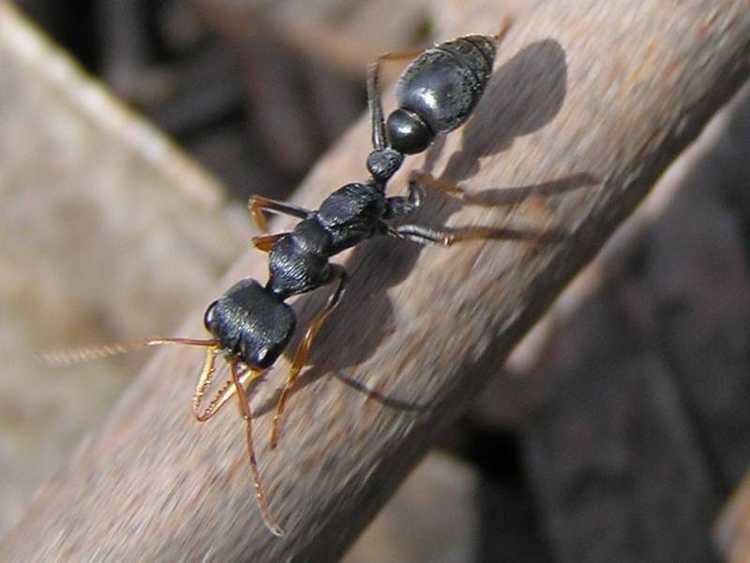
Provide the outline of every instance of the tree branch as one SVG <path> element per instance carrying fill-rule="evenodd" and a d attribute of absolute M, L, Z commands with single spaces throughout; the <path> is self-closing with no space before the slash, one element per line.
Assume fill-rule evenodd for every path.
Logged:
<path fill-rule="evenodd" d="M 418 221 L 433 226 L 489 225 L 545 231 L 563 229 L 569 234 L 563 243 L 470 242 L 447 249 L 419 247 L 406 242 L 379 240 L 363 245 L 341 260 L 353 277 L 349 291 L 315 344 L 312 360 L 290 400 L 279 449 L 267 450 L 271 411 L 289 365 L 281 361 L 254 394 L 256 448 L 272 511 L 288 532 L 279 540 L 265 530 L 255 505 L 244 449 L 242 421 L 229 408 L 204 426 L 192 423 L 189 404 L 201 353 L 167 349 L 152 361 L 96 433 L 80 447 L 67 468 L 43 488 L 23 521 L 0 547 L 3 561 L 80 560 L 200 560 L 232 561 L 331 560 L 340 555 L 461 408 L 499 367 L 515 343 L 644 196 L 649 187 L 746 77 L 750 52 L 750 12 L 746 1 L 690 2 L 564 0 L 547 4 L 516 24 L 501 47 L 494 77 L 471 122 L 430 151 L 421 169 L 458 183 L 487 202 L 488 190 L 523 187 L 524 200 L 505 207 L 463 205 L 432 192 Z M 338 185 L 363 177 L 369 137 L 366 123 L 360 123 L 306 180 L 296 200 L 313 208 Z M 225 284 L 247 274 L 265 280 L 264 257 L 249 253 L 235 267 Z M 324 290 L 297 302 L 301 328 L 318 311 L 328 294 Z M 483 32 L 495 32 L 503 14 L 488 10 Z M 392 181 L 393 192 L 403 191 L 404 175 Z M 198 335 L 198 323 L 189 323 L 185 335 Z M 341 377 L 356 380 L 357 385 L 343 385 Z"/>

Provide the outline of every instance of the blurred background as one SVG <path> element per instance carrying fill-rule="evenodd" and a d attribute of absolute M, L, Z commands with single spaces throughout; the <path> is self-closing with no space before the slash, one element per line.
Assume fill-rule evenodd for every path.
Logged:
<path fill-rule="evenodd" d="M 378 54 L 444 40 L 447 22 L 470 11 L 476 19 L 503 12 L 532 17 L 535 0 L 489 1 L 365 0 L 182 0 L 145 2 L 19 0 L 0 8 L 0 347 L 6 364 L 0 376 L 0 533 L 9 531 L 41 482 L 51 476 L 127 385 L 143 354 L 51 371 L 33 360 L 38 351 L 173 332 L 197 304 L 209 301 L 225 268 L 247 248 L 252 229 L 243 206 L 250 192 L 285 200 L 318 158 L 365 109 L 364 69 Z M 714 537 L 711 530 L 750 462 L 750 191 L 750 91 L 746 87 L 667 173 L 648 200 L 504 366 L 500 365 L 489 387 L 405 485 L 347 557 L 347 561 L 715 561 L 733 542 L 731 513 Z"/>

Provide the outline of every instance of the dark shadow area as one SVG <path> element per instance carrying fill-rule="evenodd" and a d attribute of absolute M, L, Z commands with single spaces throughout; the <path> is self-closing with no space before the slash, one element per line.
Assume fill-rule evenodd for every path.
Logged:
<path fill-rule="evenodd" d="M 528 478 L 525 464 L 522 432 L 518 428 L 488 423 L 469 414 L 462 417 L 452 425 L 452 431 L 442 437 L 438 447 L 457 457 L 473 469 L 471 480 L 473 488 L 471 513 L 477 518 L 472 561 L 479 563 L 505 561 L 517 563 L 554 561 L 546 540 Z"/>
<path fill-rule="evenodd" d="M 334 372 L 333 376 L 346 385 L 368 396 L 368 400 L 372 400 L 385 406 L 403 411 L 418 412 L 427 410 L 427 405 L 422 405 L 396 399 L 385 394 L 376 388 L 371 388 L 360 382 L 355 379 L 351 378 L 340 372 Z"/>
<path fill-rule="evenodd" d="M 480 477 L 475 496 L 479 523 L 475 563 L 497 561 L 532 561 L 541 562 L 553 560 L 544 536 L 532 493 L 524 468 L 521 438 L 517 433 L 488 428 L 474 427 L 466 439 L 468 446 L 464 452 L 464 458 L 479 469 Z"/>
<path fill-rule="evenodd" d="M 456 182 L 473 177 L 479 170 L 479 165 L 482 158 L 499 154 L 509 149 L 515 138 L 535 132 L 551 122 L 562 107 L 566 95 L 567 67 L 564 50 L 555 40 L 549 39 L 533 43 L 522 50 L 496 71 L 489 83 L 472 119 L 461 130 L 462 148 L 451 156 L 443 175 L 447 179 Z M 440 144 L 432 149 L 435 153 L 430 155 L 425 164 L 425 171 L 430 172 L 444 146 Z M 490 121 L 494 124 L 490 128 L 486 124 Z M 497 136 L 496 131 L 502 131 L 503 135 Z"/>
<path fill-rule="evenodd" d="M 597 184 L 598 180 L 593 175 L 586 173 L 579 173 L 555 181 L 545 182 L 533 185 L 493 189 L 489 189 L 473 194 L 468 194 L 464 200 L 466 204 L 490 207 L 509 205 L 521 202 L 532 196 L 543 197 L 557 195 L 570 191 Z"/>
<path fill-rule="evenodd" d="M 481 478 L 474 500 L 478 504 L 479 526 L 475 563 L 484 563 L 501 561 L 524 562 L 534 561 L 538 563 L 556 561 L 545 539 L 530 489 L 524 479 L 499 482 L 489 478 Z"/>

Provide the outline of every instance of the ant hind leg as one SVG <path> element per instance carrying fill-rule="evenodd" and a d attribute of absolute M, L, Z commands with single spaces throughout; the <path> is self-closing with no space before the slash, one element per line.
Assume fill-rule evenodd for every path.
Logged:
<path fill-rule="evenodd" d="M 325 307 L 313 320 L 310 324 L 305 335 L 296 352 L 289 372 L 286 384 L 280 396 L 273 422 L 270 444 L 272 449 L 277 446 L 281 417 L 290 392 L 306 361 L 314 339 L 333 310 L 338 306 L 344 293 L 348 275 L 344 268 L 334 264 L 332 268 L 332 278 L 339 278 L 339 285 L 329 299 Z"/>

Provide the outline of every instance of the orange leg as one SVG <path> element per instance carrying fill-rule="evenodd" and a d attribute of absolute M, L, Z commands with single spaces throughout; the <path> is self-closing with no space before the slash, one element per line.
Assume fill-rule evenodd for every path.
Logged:
<path fill-rule="evenodd" d="M 343 295 L 348 276 L 344 268 L 333 264 L 332 278 L 339 278 L 339 284 L 336 290 L 330 297 L 325 307 L 311 322 L 303 339 L 295 354 L 288 376 L 286 384 L 281 394 L 274 417 L 270 443 L 272 450 L 277 445 L 280 428 L 280 420 L 289 394 L 306 361 L 314 339 L 331 313 L 339 303 Z"/>
<path fill-rule="evenodd" d="M 269 212 L 285 214 L 302 219 L 306 218 L 311 212 L 308 210 L 289 203 L 281 202 L 257 195 L 251 195 L 248 202 L 248 206 L 249 212 L 255 224 L 261 232 L 267 232 L 267 223 L 264 210 Z"/>
<path fill-rule="evenodd" d="M 442 179 L 436 178 L 427 173 L 415 170 L 411 172 L 409 180 L 410 184 L 414 183 L 423 186 L 438 190 L 450 196 L 463 201 L 469 201 L 471 196 L 464 189 L 453 183 Z"/>
<path fill-rule="evenodd" d="M 387 52 L 380 55 L 376 60 L 376 64 L 380 66 L 383 61 L 397 61 L 410 60 L 415 58 L 423 52 L 424 52 L 424 48 L 415 48 L 401 51 Z"/>
<path fill-rule="evenodd" d="M 513 16 L 506 16 L 503 20 L 500 28 L 498 32 L 493 35 L 496 43 L 498 44 L 502 41 L 509 30 L 513 24 Z"/>
<path fill-rule="evenodd" d="M 399 238 L 404 238 L 425 244 L 434 243 L 449 246 L 455 243 L 468 240 L 489 239 L 524 240 L 540 243 L 545 242 L 559 242 L 565 238 L 566 234 L 562 229 L 547 229 L 543 232 L 523 229 L 480 227 L 471 227 L 456 229 L 447 232 L 435 230 L 417 225 L 402 225 L 395 228 L 389 227 L 387 231 L 389 235 Z M 429 187 L 466 203 L 492 207 L 513 203 L 512 198 L 505 202 L 494 203 L 482 200 L 452 182 L 434 177 L 430 174 L 419 171 L 412 171 L 409 180 L 409 193 L 416 192 L 416 187 Z M 538 202 L 537 210 L 549 217 L 542 203 Z M 538 201 L 532 198 L 532 202 Z M 399 198 L 389 198 L 395 200 Z"/>
<path fill-rule="evenodd" d="M 514 190 L 506 190 L 510 197 L 505 201 L 493 201 L 482 198 L 481 194 L 474 194 L 468 193 L 461 187 L 449 181 L 433 177 L 430 174 L 418 171 L 413 171 L 410 175 L 409 184 L 410 191 L 414 191 L 414 186 L 428 187 L 439 191 L 449 196 L 460 200 L 464 203 L 489 207 L 494 207 L 513 204 L 527 199 L 533 203 L 537 204 L 537 209 L 548 217 L 549 215 L 546 208 L 536 194 L 529 192 L 527 196 L 511 195 Z"/>
<path fill-rule="evenodd" d="M 276 242 L 288 234 L 290 232 L 283 232 L 279 233 L 266 235 L 254 236 L 251 240 L 254 247 L 259 250 L 265 252 L 270 252 Z"/>
<path fill-rule="evenodd" d="M 251 407 L 244 387 L 237 370 L 237 360 L 230 360 L 230 367 L 234 388 L 238 397 L 240 412 L 246 423 L 246 440 L 247 448 L 254 484 L 256 500 L 265 524 L 272 533 L 277 536 L 283 536 L 285 532 L 273 519 L 270 514 L 267 500 L 262 486 L 253 444 L 252 427 L 252 416 Z M 263 373 L 259 371 L 249 370 L 251 376 L 248 383 L 250 383 L 259 377 Z"/>

